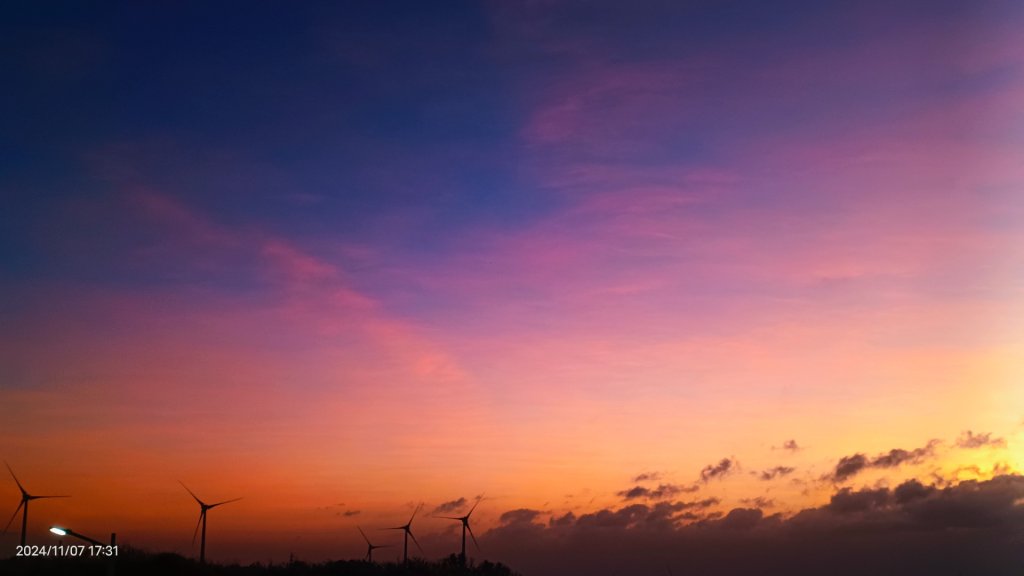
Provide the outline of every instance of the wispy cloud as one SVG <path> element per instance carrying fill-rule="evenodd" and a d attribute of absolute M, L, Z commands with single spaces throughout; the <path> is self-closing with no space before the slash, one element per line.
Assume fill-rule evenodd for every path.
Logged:
<path fill-rule="evenodd" d="M 751 473 L 763 481 L 768 481 L 791 474 L 795 471 L 795 467 L 780 466 L 776 466 L 759 472 L 753 472 Z"/>
<path fill-rule="evenodd" d="M 827 474 L 822 478 L 836 482 L 843 482 L 869 468 L 894 468 L 906 464 L 917 464 L 936 455 L 935 451 L 941 440 L 931 440 L 925 446 L 911 450 L 894 449 L 871 458 L 861 453 L 843 457 L 838 462 L 832 472 Z"/>
<path fill-rule="evenodd" d="M 630 500 L 642 498 L 658 500 L 671 498 L 683 493 L 695 492 L 699 490 L 699 486 L 695 484 L 686 486 L 680 485 L 663 483 L 654 488 L 649 488 L 641 486 L 635 486 L 631 488 L 616 493 L 625 500 Z"/>
<path fill-rule="evenodd" d="M 733 458 L 723 458 L 719 463 L 712 465 L 708 465 L 701 470 L 700 475 L 700 480 L 705 483 L 711 480 L 723 478 L 737 471 L 738 467 L 738 463 Z"/>
<path fill-rule="evenodd" d="M 744 498 L 740 500 L 742 503 L 755 508 L 770 508 L 775 506 L 775 500 L 761 496 L 750 498 Z"/>
<path fill-rule="evenodd" d="M 970 430 L 966 430 L 956 439 L 956 446 L 960 448 L 969 449 L 975 449 L 985 447 L 1002 448 L 1006 447 L 1006 439 L 997 437 L 993 438 L 991 433 L 981 433 L 975 434 Z"/>
<path fill-rule="evenodd" d="M 457 499 L 442 503 L 433 509 L 431 513 L 434 514 L 444 514 L 456 512 L 465 507 L 467 501 L 465 497 L 460 497 Z"/>
<path fill-rule="evenodd" d="M 795 453 L 801 450 L 801 448 L 794 439 L 790 439 L 783 443 L 780 449 Z M 775 451 L 775 445 L 771 448 Z"/>
<path fill-rule="evenodd" d="M 506 525 L 525 524 L 532 523 L 543 513 L 539 510 L 524 508 L 510 510 L 501 514 L 499 518 L 499 522 Z"/>

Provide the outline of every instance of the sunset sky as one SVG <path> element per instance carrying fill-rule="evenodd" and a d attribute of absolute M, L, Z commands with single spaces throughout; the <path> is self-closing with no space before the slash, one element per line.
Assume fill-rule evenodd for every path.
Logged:
<path fill-rule="evenodd" d="M 31 503 L 29 542 L 53 542 L 45 527 L 63 523 L 95 538 L 116 530 L 122 543 L 189 555 L 198 510 L 179 480 L 208 501 L 244 498 L 209 513 L 208 557 L 219 562 L 362 557 L 358 524 L 380 543 L 400 543 L 399 533 L 376 530 L 401 524 L 423 502 L 413 530 L 430 559 L 458 550 L 458 524 L 429 515 L 463 511 L 485 494 L 472 520 L 483 549 L 473 556 L 503 561 L 531 576 L 546 574 L 534 543 L 551 552 L 605 518 L 658 518 L 673 539 L 751 512 L 779 523 L 837 511 L 837 497 L 891 490 L 913 478 L 948 499 L 965 490 L 1005 488 L 1014 534 L 1024 534 L 1024 114 L 1024 7 L 1017 1 L 824 2 L 543 0 L 470 2 L 228 3 L 12 4 L 0 9 L 0 454 L 30 492 L 73 496 Z M 21 496 L 6 470 L 0 470 L 0 512 L 5 523 Z M 0 541 L 0 555 L 7 557 L 18 538 L 20 515 Z M 682 566 L 668 540 L 645 553 Z M 636 532 L 639 519 L 605 527 Z"/>

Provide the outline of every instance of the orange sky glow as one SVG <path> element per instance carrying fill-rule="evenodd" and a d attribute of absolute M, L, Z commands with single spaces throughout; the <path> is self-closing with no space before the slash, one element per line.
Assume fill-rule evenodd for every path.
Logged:
<path fill-rule="evenodd" d="M 828 503 L 837 490 L 892 487 L 910 478 L 938 486 L 1024 473 L 1024 121 L 1024 55 L 1019 35 L 1021 12 L 1007 7 L 969 21 L 944 12 L 889 27 L 867 11 L 842 11 L 852 39 L 829 41 L 809 30 L 788 38 L 766 30 L 720 44 L 666 45 L 649 54 L 635 38 L 608 38 L 610 55 L 587 28 L 554 31 L 535 12 L 487 5 L 479 24 L 497 81 L 432 36 L 386 42 L 365 53 L 307 21 L 299 61 L 337 67 L 365 84 L 339 90 L 359 112 L 338 120 L 327 96 L 268 63 L 263 83 L 310 96 L 310 111 L 273 108 L 277 92 L 239 92 L 220 112 L 151 100 L 185 119 L 132 108 L 110 113 L 121 133 L 62 119 L 60 151 L 25 142 L 52 170 L 25 160 L 0 185 L 13 193 L 0 242 L 5 263 L 0 289 L 0 453 L 30 493 L 72 495 L 30 504 L 29 541 L 50 542 L 47 526 L 63 524 L 95 537 L 115 532 L 124 544 L 191 555 L 197 507 L 179 481 L 209 501 L 243 498 L 209 513 L 208 555 L 214 561 L 355 558 L 366 553 L 357 525 L 384 543 L 398 543 L 400 534 L 377 529 L 400 525 L 423 502 L 414 530 L 428 557 L 444 557 L 458 547 L 457 523 L 430 517 L 439 510 L 465 511 L 482 495 L 473 528 L 485 544 L 516 510 L 527 509 L 541 524 L 639 503 L 682 502 L 679 524 L 719 518 L 736 507 L 789 516 Z M 91 73 L 128 83 L 114 56 L 132 43 L 83 23 L 82 41 L 97 48 Z M 439 79 L 404 68 L 398 55 L 435 50 Z M 169 64 L 136 96 L 154 98 L 186 72 Z M 12 514 L 21 496 L 6 470 L 0 481 L 0 513 Z M 392 82 L 423 83 L 424 103 L 392 89 Z M 17 542 L 20 516 L 0 539 L 0 550 Z M 77 117 L 88 118 L 97 104 L 84 95 Z M 862 466 L 844 476 L 841 465 L 859 455 Z M 87 82 L 49 68 L 38 73 Z M 957 49 L 935 49 L 936 34 Z"/>

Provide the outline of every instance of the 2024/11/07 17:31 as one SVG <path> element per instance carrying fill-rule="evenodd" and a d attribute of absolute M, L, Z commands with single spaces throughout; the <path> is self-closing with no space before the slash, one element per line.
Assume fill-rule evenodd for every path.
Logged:
<path fill-rule="evenodd" d="M 46 546 L 30 545 L 17 545 L 15 557 L 42 556 L 83 557 L 116 557 L 118 554 L 118 546 L 114 545 L 50 545 Z"/>

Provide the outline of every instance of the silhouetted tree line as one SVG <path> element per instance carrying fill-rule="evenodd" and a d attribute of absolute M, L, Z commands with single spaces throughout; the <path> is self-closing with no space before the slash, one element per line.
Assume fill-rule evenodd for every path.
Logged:
<path fill-rule="evenodd" d="M 395 563 L 374 563 L 352 560 L 311 563 L 296 561 L 281 563 L 238 565 L 201 564 L 195 560 L 171 553 L 152 553 L 122 548 L 122 554 L 116 560 L 116 576 L 366 576 L 521 576 L 504 565 L 487 561 L 463 567 L 457 553 L 434 562 L 410 559 L 407 565 Z M 14 576 L 107 576 L 109 568 L 107 560 L 99 558 L 55 558 L 31 557 L 0 560 L 0 574 Z"/>

